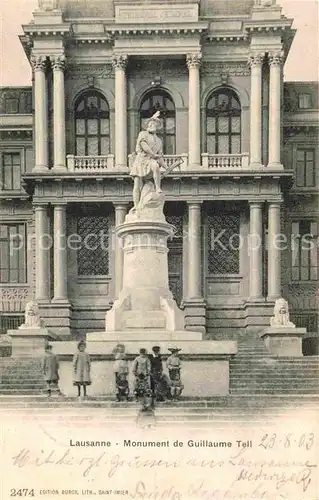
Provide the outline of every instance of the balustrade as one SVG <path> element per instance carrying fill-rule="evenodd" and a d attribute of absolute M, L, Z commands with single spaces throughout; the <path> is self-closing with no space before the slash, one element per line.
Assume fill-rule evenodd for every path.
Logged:
<path fill-rule="evenodd" d="M 215 154 L 204 153 L 202 156 L 202 166 L 204 169 L 221 168 L 231 169 L 236 168 L 248 168 L 249 164 L 249 157 L 248 153 L 236 154 Z"/>

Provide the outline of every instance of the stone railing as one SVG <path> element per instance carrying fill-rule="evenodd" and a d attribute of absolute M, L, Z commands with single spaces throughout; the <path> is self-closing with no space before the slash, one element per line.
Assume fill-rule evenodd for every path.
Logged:
<path fill-rule="evenodd" d="M 82 172 L 86 171 L 93 172 L 110 171 L 108 170 L 114 169 L 114 155 L 94 156 L 81 156 L 67 155 L 67 166 L 68 170 L 72 172 Z"/>
<path fill-rule="evenodd" d="M 164 155 L 164 160 L 167 165 L 167 167 L 170 167 L 173 163 L 179 159 L 183 160 L 183 162 L 180 166 L 176 168 L 176 171 L 179 171 L 186 170 L 188 162 L 188 155 L 186 154 L 178 154 L 174 155 Z M 130 154 L 128 157 L 128 162 L 130 168 L 133 162 L 134 154 Z"/>
<path fill-rule="evenodd" d="M 248 153 L 236 154 L 216 154 L 202 153 L 202 167 L 205 169 L 238 169 L 236 168 L 249 169 L 249 157 Z"/>

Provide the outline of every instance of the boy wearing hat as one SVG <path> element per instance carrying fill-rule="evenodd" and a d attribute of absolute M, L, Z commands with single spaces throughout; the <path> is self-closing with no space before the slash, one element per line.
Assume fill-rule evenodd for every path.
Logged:
<path fill-rule="evenodd" d="M 83 389 L 83 396 L 86 397 L 86 387 L 91 384 L 90 372 L 91 364 L 89 355 L 85 352 L 86 344 L 82 339 L 78 344 L 78 352 L 74 355 L 73 360 L 73 385 L 77 386 L 78 392 L 78 397 L 81 397 L 81 386 Z"/>
<path fill-rule="evenodd" d="M 129 373 L 128 362 L 126 358 L 125 347 L 123 344 L 118 344 L 114 350 L 115 359 L 114 366 L 116 392 L 117 402 L 124 399 L 129 400 L 129 386 L 127 378 Z"/>
<path fill-rule="evenodd" d="M 140 390 L 138 390 L 138 382 L 143 379 L 143 386 L 150 388 L 149 378 L 151 371 L 151 364 L 145 348 L 141 348 L 138 355 L 133 362 L 132 369 L 133 374 L 135 378 L 135 385 L 134 392 L 137 399 L 138 400 L 140 396 Z M 139 395 L 136 393 L 139 392 Z M 139 376 L 142 375 L 142 377 Z"/>
<path fill-rule="evenodd" d="M 133 197 L 134 209 L 136 209 L 140 199 L 142 189 L 145 181 L 153 179 L 156 192 L 161 194 L 161 178 L 160 167 L 167 168 L 163 158 L 162 143 L 161 139 L 156 134 L 157 129 L 161 128 L 161 121 L 159 118 L 160 113 L 158 110 L 146 123 L 146 130 L 140 132 L 138 136 L 135 151 L 136 153 L 130 173 L 134 180 Z"/>
<path fill-rule="evenodd" d="M 163 372 L 163 364 L 162 360 L 159 346 L 153 346 L 152 349 L 153 353 L 149 357 L 151 365 L 151 376 L 150 378 L 151 382 L 151 386 L 153 397 L 158 401 L 164 401 L 168 397 L 170 392 L 169 387 L 169 380 L 168 382 L 167 377 Z"/>
<path fill-rule="evenodd" d="M 61 394 L 58 387 L 59 373 L 58 375 L 59 365 L 58 360 L 56 355 L 52 353 L 52 345 L 47 344 L 45 348 L 45 354 L 42 365 L 43 373 L 47 388 L 47 394 L 49 398 L 52 394 L 52 390 L 56 392 L 57 394 Z"/>
<path fill-rule="evenodd" d="M 178 399 L 181 394 L 184 387 L 181 380 L 181 362 L 179 356 L 180 349 L 176 347 L 173 347 L 168 349 L 171 353 L 166 362 L 167 368 L 168 368 L 171 387 L 171 393 L 172 399 Z"/>

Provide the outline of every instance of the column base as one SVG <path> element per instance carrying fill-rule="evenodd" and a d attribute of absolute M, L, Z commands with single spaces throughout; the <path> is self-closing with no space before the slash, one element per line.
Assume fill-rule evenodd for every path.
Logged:
<path fill-rule="evenodd" d="M 52 169 L 52 171 L 65 172 L 69 171 L 68 170 L 66 166 L 64 165 L 54 165 Z"/>
<path fill-rule="evenodd" d="M 274 163 L 269 163 L 267 166 L 268 169 L 277 170 L 283 170 L 284 168 L 284 167 L 280 162 L 276 162 Z"/>
<path fill-rule="evenodd" d="M 33 172 L 45 172 L 49 171 L 49 170 L 48 166 L 44 165 L 35 165 L 32 171 Z"/>
<path fill-rule="evenodd" d="M 258 162 L 251 162 L 249 165 L 249 169 L 252 170 L 264 169 L 265 167 L 264 165 Z"/>
<path fill-rule="evenodd" d="M 64 305 L 69 306 L 70 306 L 70 303 L 68 299 L 66 298 L 53 297 L 51 301 L 51 303 Z"/>
<path fill-rule="evenodd" d="M 185 298 L 182 302 L 181 306 L 184 311 L 185 325 L 185 329 L 200 332 L 204 335 L 206 332 L 206 301 L 202 298 Z"/>
<path fill-rule="evenodd" d="M 200 162 L 198 163 L 189 163 L 187 166 L 187 170 L 192 170 L 197 171 L 202 168 L 202 166 Z"/>
<path fill-rule="evenodd" d="M 246 305 L 262 304 L 265 303 L 266 299 L 264 298 L 266 297 L 260 296 L 256 297 L 249 297 L 246 302 Z"/>
<path fill-rule="evenodd" d="M 117 164 L 116 162 L 115 167 L 115 169 L 119 170 L 128 169 L 128 165 L 126 164 Z"/>

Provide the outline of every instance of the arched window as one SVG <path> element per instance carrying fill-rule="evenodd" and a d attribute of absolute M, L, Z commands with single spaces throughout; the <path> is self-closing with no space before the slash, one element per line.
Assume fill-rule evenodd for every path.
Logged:
<path fill-rule="evenodd" d="M 172 99 L 168 93 L 157 88 L 156 90 L 148 92 L 144 97 L 141 103 L 140 110 L 140 126 L 141 130 L 145 128 L 145 121 L 153 115 L 157 111 L 161 111 L 160 117 L 162 121 L 162 126 L 157 135 L 163 140 L 163 154 L 175 154 L 176 125 L 175 122 L 175 106 Z"/>
<path fill-rule="evenodd" d="M 108 103 L 101 93 L 95 90 L 90 90 L 80 95 L 75 104 L 75 154 L 82 156 L 96 156 L 105 155 L 110 153 L 110 116 Z"/>
<path fill-rule="evenodd" d="M 221 88 L 212 93 L 207 102 L 206 111 L 206 152 L 213 154 L 237 154 L 241 152 L 241 108 L 239 100 L 237 96 L 231 89 L 225 88 Z"/>

